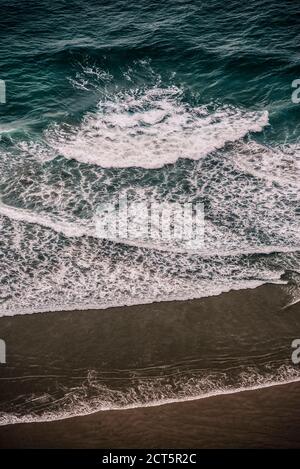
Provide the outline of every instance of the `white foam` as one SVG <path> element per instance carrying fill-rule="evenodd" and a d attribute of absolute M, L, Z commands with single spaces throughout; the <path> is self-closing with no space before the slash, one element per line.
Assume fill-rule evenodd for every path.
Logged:
<path fill-rule="evenodd" d="M 265 376 L 260 374 L 253 368 L 241 373 L 239 383 L 232 385 L 226 384 L 226 374 L 220 372 L 218 377 L 211 373 L 205 378 L 186 379 L 186 382 L 178 383 L 180 389 L 176 390 L 169 385 L 161 387 L 157 381 L 144 380 L 137 387 L 126 392 L 111 390 L 104 385 L 96 382 L 92 384 L 98 395 L 87 399 L 86 395 L 87 389 L 85 385 L 82 389 L 69 390 L 66 397 L 60 400 L 62 408 L 54 411 L 46 410 L 40 415 L 29 413 L 23 415 L 4 413 L 0 414 L 0 426 L 24 423 L 57 421 L 69 418 L 90 415 L 101 411 L 124 410 L 136 408 L 154 407 L 168 404 L 184 402 L 237 393 L 262 389 L 296 382 L 300 381 L 299 371 L 287 365 L 281 365 L 278 370 Z M 37 399 L 47 401 L 49 396 L 41 395 Z"/>
<path fill-rule="evenodd" d="M 174 87 L 164 89 L 155 87 L 142 92 L 118 93 L 113 97 L 109 97 L 99 103 L 97 112 L 88 114 L 78 128 L 71 126 L 57 126 L 48 131 L 46 137 L 47 141 L 58 153 L 70 159 L 74 159 L 82 163 L 98 165 L 105 168 L 126 168 L 130 167 L 159 168 L 167 164 L 173 164 L 180 158 L 196 160 L 222 147 L 228 142 L 233 142 L 242 138 L 250 132 L 260 132 L 268 123 L 268 111 L 258 112 L 245 111 L 229 106 L 217 108 L 209 112 L 207 106 L 191 107 L 181 102 L 181 89 Z"/>
<path fill-rule="evenodd" d="M 98 308 L 172 300 L 179 300 L 212 296 L 231 289 L 253 288 L 267 281 L 278 281 L 286 266 L 290 268 L 292 264 L 282 264 L 282 270 L 276 271 L 268 267 L 268 263 L 258 257 L 253 259 L 237 257 L 211 257 L 207 259 L 200 256 L 135 248 L 120 248 L 114 243 L 105 243 L 93 238 L 82 237 L 68 238 L 67 244 L 60 234 L 48 228 L 5 218 L 2 231 L 5 235 L 3 245 L 6 255 L 2 260 L 1 279 L 1 296 L 0 315 L 12 315 L 45 311 Z M 10 259 L 16 260 L 11 264 Z"/>
<path fill-rule="evenodd" d="M 300 245 L 294 244 L 293 246 L 273 245 L 259 245 L 253 246 L 245 244 L 244 246 L 240 244 L 240 240 L 235 236 L 234 243 L 226 249 L 224 244 L 218 249 L 214 249 L 213 244 L 216 248 L 217 243 L 210 241 L 207 247 L 195 249 L 190 249 L 178 246 L 178 242 L 174 242 L 172 246 L 172 240 L 164 242 L 150 240 L 129 239 L 117 237 L 110 237 L 109 240 L 130 246 L 177 253 L 186 253 L 193 254 L 204 257 L 208 257 L 221 256 L 219 257 L 239 256 L 253 254 L 266 254 L 275 252 L 280 253 L 291 253 L 300 250 Z M 93 219 L 70 221 L 57 216 L 41 212 L 10 206 L 3 203 L 0 198 L 0 215 L 16 221 L 32 224 L 36 224 L 52 230 L 69 238 L 75 238 L 84 236 L 98 238 L 96 226 Z M 214 236 L 224 240 L 222 232 L 218 232 L 217 227 L 210 225 L 210 230 L 207 228 L 209 238 Z"/>
<path fill-rule="evenodd" d="M 78 184 L 70 187 L 59 180 L 54 187 L 52 174 L 45 171 L 31 177 L 32 184 L 23 188 L 18 179 L 12 179 L 11 191 L 19 190 L 20 194 L 20 208 L 0 202 L 1 230 L 3 250 L 6 254 L 1 261 L 1 315 L 31 312 L 71 309 L 99 308 L 177 299 L 198 298 L 217 294 L 231 289 L 250 288 L 266 282 L 277 282 L 285 269 L 296 269 L 299 264 L 296 253 L 300 246 L 298 221 L 295 215 L 295 202 L 298 188 L 290 182 L 290 194 L 287 198 L 285 184 L 267 185 L 264 178 L 247 177 L 247 173 L 239 172 L 237 177 L 236 160 L 238 151 L 242 152 L 244 147 L 238 144 L 221 156 L 224 169 L 215 163 L 204 172 L 200 161 L 188 174 L 189 180 L 196 187 L 193 194 L 181 192 L 180 179 L 167 192 L 167 199 L 175 196 L 179 203 L 191 202 L 204 188 L 210 204 L 205 213 L 205 243 L 203 249 L 193 252 L 187 252 L 171 245 L 167 248 L 154 241 L 147 243 L 143 242 L 117 239 L 109 243 L 97 239 L 93 222 L 93 214 L 102 199 L 92 183 L 99 175 L 103 189 L 116 183 L 99 168 L 82 172 Z M 131 189 L 133 199 L 140 202 L 147 198 L 148 188 L 138 187 Z M 151 187 L 151 195 L 159 202 L 165 202 L 165 189 L 160 193 L 161 187 Z M 87 207 L 88 218 L 83 219 L 78 216 L 78 207 Z M 114 201 L 119 194 L 118 190 L 110 195 L 109 200 Z M 228 223 L 228 215 L 234 220 Z M 11 198 L 17 199 L 13 191 Z M 27 204 L 36 208 L 26 208 Z"/>
<path fill-rule="evenodd" d="M 70 222 L 59 217 L 48 214 L 22 208 L 15 207 L 4 204 L 0 199 L 0 215 L 5 216 L 13 220 L 32 224 L 36 224 L 53 230 L 58 233 L 61 233 L 67 237 L 96 236 L 96 232 L 94 227 L 90 220 L 86 220 L 86 222 Z"/>
<path fill-rule="evenodd" d="M 232 152 L 232 158 L 236 167 L 241 171 L 245 172 L 265 181 L 269 188 L 274 182 L 284 187 L 288 192 L 292 189 L 299 190 L 300 184 L 300 148 L 299 144 L 280 145 L 277 147 L 266 146 L 253 141 L 250 141 L 241 145 L 237 145 L 234 152 Z"/>

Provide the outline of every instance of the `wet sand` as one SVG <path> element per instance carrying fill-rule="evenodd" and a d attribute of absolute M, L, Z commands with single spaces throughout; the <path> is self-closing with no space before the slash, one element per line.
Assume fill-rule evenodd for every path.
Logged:
<path fill-rule="evenodd" d="M 140 408 L 117 411 L 105 411 L 86 416 L 50 422 L 12 425 L 0 428 L 0 448 L 7 448 L 300 448 L 300 382 L 263 389 L 178 403 L 146 408 Z"/>
<path fill-rule="evenodd" d="M 284 308 L 290 299 L 289 287 L 268 284 L 253 290 L 234 291 L 214 297 L 185 301 L 158 303 L 100 310 L 58 312 L 4 317 L 0 318 L 0 331 L 7 344 L 7 365 L 0 367 L 0 411 L 22 416 L 35 411 L 40 415 L 51 410 L 51 419 L 61 407 L 66 414 L 97 396 L 96 409 L 109 400 L 110 407 L 122 402 L 134 408 L 118 410 L 103 410 L 81 416 L 45 422 L 18 423 L 0 427 L 0 448 L 217 448 L 266 447 L 277 448 L 300 447 L 300 382 L 186 401 L 184 396 L 198 396 L 206 389 L 198 386 L 202 378 L 213 370 L 217 378 L 225 376 L 224 386 L 233 385 L 254 365 L 259 375 L 254 375 L 253 384 L 271 370 L 271 376 L 278 371 L 283 362 L 291 368 L 291 341 L 300 336 L 300 303 Z M 184 393 L 183 401 L 149 407 L 143 406 L 143 400 L 167 398 L 169 392 L 171 396 Z M 95 374 L 91 383 L 84 378 L 89 371 L 94 369 Z M 135 398 L 141 401 L 139 406 L 134 407 Z M 293 372 L 300 377 L 298 365 Z"/>

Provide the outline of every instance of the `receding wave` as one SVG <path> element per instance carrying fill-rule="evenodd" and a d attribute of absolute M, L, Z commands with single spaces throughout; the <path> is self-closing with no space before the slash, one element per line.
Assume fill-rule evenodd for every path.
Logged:
<path fill-rule="evenodd" d="M 13 404 L 15 410 L 11 412 L 0 412 L 0 426 L 22 423 L 52 421 L 92 414 L 96 412 L 154 406 L 199 399 L 280 385 L 300 381 L 300 374 L 298 370 L 288 365 L 281 365 L 270 371 L 271 366 L 266 366 L 267 374 L 263 374 L 254 367 L 249 367 L 236 375 L 236 370 L 230 370 L 234 373 L 216 372 L 212 371 L 201 376 L 190 374 L 186 376 L 176 375 L 169 381 L 167 372 L 163 378 L 153 379 L 135 379 L 133 386 L 125 390 L 112 389 L 104 384 L 96 372 L 91 371 L 88 375 L 86 382 L 79 386 L 67 390 L 64 396 L 58 398 L 46 393 L 35 395 L 27 396 L 23 404 L 16 401 Z M 30 413 L 30 408 L 36 409 Z"/>

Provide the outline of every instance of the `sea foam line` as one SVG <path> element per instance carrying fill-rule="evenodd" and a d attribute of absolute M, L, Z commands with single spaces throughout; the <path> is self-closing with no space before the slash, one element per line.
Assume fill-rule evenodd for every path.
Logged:
<path fill-rule="evenodd" d="M 196 249 L 198 250 L 188 249 L 182 249 L 176 246 L 170 246 L 156 242 L 135 240 L 119 238 L 99 238 L 95 224 L 92 219 L 87 219 L 83 221 L 79 221 L 73 222 L 67 221 L 60 217 L 39 212 L 39 213 L 27 209 L 15 207 L 4 204 L 0 198 L 0 215 L 4 216 L 10 219 L 21 222 L 31 224 L 35 224 L 52 230 L 69 238 L 88 237 L 103 239 L 108 239 L 113 242 L 121 244 L 125 244 L 130 246 L 154 250 L 159 250 L 168 252 L 192 254 L 207 258 L 216 256 L 223 257 L 264 254 L 279 253 L 290 253 L 300 251 L 300 245 L 291 246 L 271 245 L 265 246 L 245 246 L 243 250 L 234 248 L 230 249 L 211 250 Z"/>
<path fill-rule="evenodd" d="M 223 148 L 226 143 L 233 142 L 241 139 L 251 132 L 260 132 L 269 124 L 268 111 L 254 112 L 227 106 L 209 111 L 207 106 L 191 107 L 181 101 L 181 90 L 175 86 L 168 88 L 151 88 L 142 92 L 122 93 L 116 93 L 114 97 L 109 97 L 99 103 L 97 112 L 86 115 L 80 126 L 76 127 L 69 125 L 57 125 L 47 130 L 45 137 L 47 142 L 58 154 L 70 159 L 74 159 L 82 163 L 98 165 L 104 168 L 120 168 L 139 167 L 151 169 L 160 168 L 168 164 L 174 164 L 178 159 L 183 158 L 197 160 L 214 151 Z"/>
<path fill-rule="evenodd" d="M 9 415 L 0 416 L 0 426 L 4 426 L 27 423 L 37 423 L 57 421 L 78 417 L 82 417 L 94 414 L 100 412 L 123 410 L 128 410 L 132 409 L 154 407 L 171 404 L 174 404 L 221 396 L 235 394 L 243 392 L 252 391 L 295 383 L 300 381 L 300 376 L 280 381 L 275 380 L 260 384 L 234 388 L 235 389 L 218 390 L 198 395 L 179 398 L 175 398 L 161 399 L 140 404 L 138 403 L 121 406 L 116 405 L 110 406 L 103 406 L 98 408 L 82 411 L 59 412 L 42 416 L 35 416 L 31 415 L 20 417 L 9 414 Z"/>

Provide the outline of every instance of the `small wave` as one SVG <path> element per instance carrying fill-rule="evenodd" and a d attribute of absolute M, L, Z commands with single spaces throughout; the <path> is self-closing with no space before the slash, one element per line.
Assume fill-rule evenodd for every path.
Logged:
<path fill-rule="evenodd" d="M 253 255 L 277 253 L 291 253 L 300 251 L 300 246 L 294 245 L 295 246 L 272 245 L 265 246 L 263 245 L 248 246 L 246 245 L 238 249 L 234 246 L 230 249 L 220 249 L 216 250 L 210 249 L 194 249 L 180 248 L 174 241 L 174 247 L 170 242 L 159 242 L 150 240 L 126 239 L 117 237 L 101 238 L 99 236 L 93 219 L 69 221 L 61 217 L 22 208 L 10 206 L 5 204 L 0 199 L 0 215 L 16 221 L 32 224 L 36 224 L 54 231 L 59 234 L 62 234 L 68 238 L 89 237 L 104 239 L 117 243 L 140 248 L 177 253 L 187 253 L 197 255 L 203 257 L 213 257 L 217 256 L 222 257 Z"/>
<path fill-rule="evenodd" d="M 0 316 L 12 316 L 26 314 L 48 313 L 60 311 L 81 311 L 99 309 L 105 309 L 129 306 L 136 306 L 162 302 L 181 301 L 195 300 L 212 296 L 218 296 L 223 293 L 227 293 L 231 291 L 237 290 L 254 289 L 266 283 L 264 280 L 246 280 L 234 281 L 228 282 L 225 281 L 217 283 L 199 281 L 199 289 L 196 293 L 192 290 L 186 294 L 178 293 L 175 295 L 171 293 L 165 293 L 160 296 L 158 295 L 151 297 L 144 296 L 140 298 L 127 297 L 119 301 L 115 299 L 110 299 L 94 302 L 80 302 L 76 299 L 70 304 L 61 299 L 61 294 L 58 302 L 56 297 L 54 302 L 48 302 L 45 300 L 42 305 L 37 303 L 36 298 L 30 306 L 26 305 L 19 305 L 15 302 L 8 306 L 4 303 L 2 307 L 0 305 Z M 281 279 L 270 278 L 269 281 L 275 284 L 286 284 Z M 81 284 L 76 287 L 80 288 Z"/>
<path fill-rule="evenodd" d="M 265 376 L 261 374 L 253 367 L 242 372 L 239 377 L 240 382 L 234 385 L 227 384 L 227 373 L 221 373 L 214 375 L 213 371 L 207 376 L 200 378 L 179 378 L 175 389 L 169 384 L 163 386 L 155 380 L 143 381 L 127 391 L 113 390 L 93 379 L 93 373 L 90 374 L 88 386 L 93 388 L 97 395 L 87 399 L 88 390 L 87 385 L 68 391 L 63 399 L 52 399 L 52 404 L 59 409 L 47 411 L 47 406 L 51 407 L 51 396 L 43 394 L 35 397 L 27 402 L 27 404 L 38 402 L 45 410 L 39 415 L 33 413 L 21 414 L 2 412 L 0 416 L 0 426 L 24 423 L 57 421 L 69 418 L 89 415 L 100 411 L 123 410 L 127 409 L 151 407 L 200 399 L 266 388 L 300 381 L 299 371 L 288 365 L 281 365 L 277 370 Z"/>
<path fill-rule="evenodd" d="M 36 211 L 6 205 L 0 199 L 0 215 L 4 216 L 16 221 L 32 224 L 37 224 L 44 227 L 49 228 L 68 237 L 96 236 L 96 231 L 91 225 L 90 221 L 82 222 L 71 222 L 56 216 L 35 212 Z"/>
<path fill-rule="evenodd" d="M 156 87 L 140 92 L 116 93 L 115 98 L 108 97 L 99 103 L 97 112 L 87 114 L 79 128 L 68 125 L 55 126 L 47 131 L 46 140 L 58 153 L 69 159 L 74 159 L 82 163 L 98 165 L 105 168 L 118 168 L 139 167 L 151 169 L 163 167 L 168 164 L 173 164 L 180 158 L 196 160 L 218 149 L 223 148 L 226 143 L 239 140 L 250 132 L 260 132 L 268 123 L 268 111 L 258 112 L 246 111 L 228 106 L 209 110 L 208 106 L 192 107 L 182 102 L 181 97 L 182 91 L 174 86 L 165 89 Z"/>
<path fill-rule="evenodd" d="M 286 189 L 287 184 L 290 191 L 293 186 L 297 192 L 300 186 L 300 148 L 299 144 L 280 145 L 277 147 L 266 146 L 253 141 L 248 142 L 243 142 L 243 145 L 236 145 L 232 154 L 232 159 L 236 168 L 259 179 L 265 180 L 268 188 L 275 182 Z"/>
<path fill-rule="evenodd" d="M 136 242 L 132 245 L 126 240 L 106 240 L 97 238 L 91 218 L 87 221 L 70 219 L 10 206 L 1 202 L 0 207 L 0 219 L 3 236 L 3 248 L 7 254 L 2 261 L 2 280 L 0 315 L 6 315 L 71 309 L 106 308 L 114 306 L 206 297 L 233 289 L 252 288 L 267 282 L 279 282 L 284 269 L 296 269 L 298 264 L 297 244 L 277 244 L 271 245 L 259 244 L 254 237 L 255 244 L 247 244 L 237 237 L 233 244 L 232 239 L 216 229 L 209 228 L 209 239 L 203 250 L 196 252 L 178 251 L 173 247 L 161 249 L 155 242 L 145 246 Z"/>

